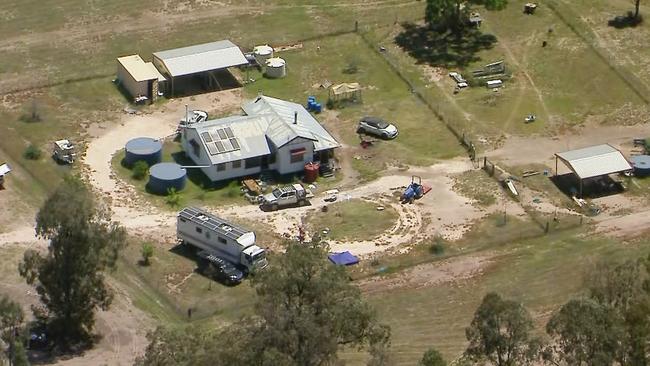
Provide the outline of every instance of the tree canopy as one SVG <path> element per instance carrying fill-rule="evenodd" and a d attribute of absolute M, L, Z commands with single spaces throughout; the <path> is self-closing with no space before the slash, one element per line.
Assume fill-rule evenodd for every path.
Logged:
<path fill-rule="evenodd" d="M 97 205 L 92 194 L 78 178 L 66 177 L 63 182 L 46 201 L 38 213 L 36 219 L 36 234 L 50 241 L 47 253 L 43 255 L 35 250 L 27 250 L 19 267 L 20 273 L 28 283 L 34 285 L 44 308 L 35 308 L 34 315 L 46 323 L 51 338 L 64 348 L 87 340 L 93 329 L 95 311 L 99 308 L 106 310 L 112 302 L 112 294 L 105 282 L 103 271 L 115 268 L 118 251 L 126 243 L 126 231 L 111 221 L 108 212 Z"/>
<path fill-rule="evenodd" d="M 488 293 L 483 299 L 481 305 L 477 308 L 470 326 L 466 330 L 466 336 L 469 343 L 466 352 L 467 356 L 476 361 L 485 360 L 496 366 L 511 366 L 528 364 L 536 355 L 539 344 L 537 340 L 530 336 L 530 332 L 533 328 L 532 318 L 526 309 L 520 304 L 511 300 L 505 300 L 495 293 Z"/>
<path fill-rule="evenodd" d="M 466 24 L 466 20 L 470 10 L 470 5 L 482 5 L 489 10 L 501 10 L 505 8 L 508 0 L 427 0 L 425 11 L 425 22 L 432 28 L 442 30 L 453 30 L 457 31 L 463 28 Z"/>
<path fill-rule="evenodd" d="M 374 311 L 363 299 L 359 290 L 349 282 L 345 269 L 331 264 L 327 259 L 325 248 L 317 244 L 289 244 L 285 254 L 275 258 L 271 267 L 253 276 L 252 283 L 256 290 L 255 312 L 253 316 L 247 317 L 223 330 L 211 331 L 209 337 L 197 329 L 173 330 L 158 329 L 152 336 L 146 354 L 137 362 L 141 365 L 160 365 L 172 363 L 182 365 L 238 365 L 317 366 L 334 364 L 338 361 L 337 353 L 341 346 L 362 348 L 369 347 L 374 356 L 371 361 L 386 364 L 387 356 L 386 350 L 390 336 L 388 328 L 378 323 Z M 203 352 L 196 349 L 192 343 L 203 343 Z M 191 334 L 190 338 L 179 334 Z M 237 338 L 237 342 L 227 341 Z"/>
<path fill-rule="evenodd" d="M 447 362 L 444 359 L 441 353 L 434 348 L 429 348 L 424 354 L 421 360 L 419 361 L 418 366 L 447 366 Z"/>

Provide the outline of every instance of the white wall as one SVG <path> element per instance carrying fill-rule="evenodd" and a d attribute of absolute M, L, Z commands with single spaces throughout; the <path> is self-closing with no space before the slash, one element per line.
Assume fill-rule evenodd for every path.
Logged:
<path fill-rule="evenodd" d="M 123 66 L 121 63 L 117 62 L 118 65 L 117 70 L 117 77 L 121 84 L 128 92 L 133 98 L 142 95 L 149 97 L 152 97 L 147 95 L 147 81 L 137 82 Z"/>
<path fill-rule="evenodd" d="M 279 148 L 277 152 L 277 165 L 276 170 L 281 174 L 286 174 L 304 171 L 304 165 L 313 160 L 313 141 L 300 138 L 296 138 L 287 144 Z M 305 151 L 302 160 L 295 163 L 291 163 L 291 150 L 299 149 L 304 147 Z"/>

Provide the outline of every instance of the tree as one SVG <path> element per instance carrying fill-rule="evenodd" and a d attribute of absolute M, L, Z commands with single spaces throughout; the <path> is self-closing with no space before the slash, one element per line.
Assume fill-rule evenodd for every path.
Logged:
<path fill-rule="evenodd" d="M 623 335 L 620 323 L 615 312 L 591 299 L 576 299 L 568 302 L 549 321 L 546 328 L 548 334 L 553 338 L 553 344 L 545 353 L 545 359 L 550 360 L 557 359 L 569 365 L 612 365 L 615 361 L 619 346 L 619 341 Z"/>
<path fill-rule="evenodd" d="M 23 158 L 30 160 L 39 160 L 42 154 L 41 150 L 36 146 L 30 143 L 25 150 L 23 154 Z"/>
<path fill-rule="evenodd" d="M 487 10 L 501 10 L 505 8 L 507 4 L 507 0 L 471 0 L 467 1 L 463 0 L 427 0 L 427 4 L 425 10 L 425 21 L 431 28 L 441 30 L 452 30 L 457 31 L 462 29 L 465 23 L 464 21 L 470 9 L 469 5 L 484 5 Z"/>
<path fill-rule="evenodd" d="M 434 348 L 431 348 L 425 352 L 422 359 L 419 361 L 418 366 L 447 366 L 447 362 L 444 359 L 441 353 Z"/>
<path fill-rule="evenodd" d="M 0 331 L 2 340 L 9 346 L 8 353 L 9 365 L 20 365 L 25 356 L 21 341 L 18 336 L 21 330 L 24 319 L 24 315 L 21 307 L 6 296 L 2 296 L 0 299 Z"/>
<path fill-rule="evenodd" d="M 20 273 L 28 283 L 34 285 L 44 307 L 33 309 L 35 316 L 43 318 L 52 339 L 65 349 L 87 341 L 94 325 L 94 314 L 98 307 L 106 311 L 112 300 L 112 293 L 106 285 L 103 272 L 115 268 L 119 249 L 125 245 L 126 231 L 110 220 L 109 212 L 97 206 L 92 194 L 78 178 L 68 176 L 46 201 L 38 213 L 36 219 L 36 232 L 38 236 L 49 240 L 48 252 L 44 255 L 34 250 L 27 250 L 19 267 Z"/>
<path fill-rule="evenodd" d="M 233 325 L 208 336 L 191 336 L 200 341 L 207 352 L 205 356 L 196 351 L 186 342 L 177 340 L 183 337 L 174 331 L 170 333 L 159 331 L 154 335 L 144 357 L 138 361 L 140 365 L 186 364 L 207 365 L 322 366 L 338 362 L 337 353 L 342 345 L 353 347 L 369 347 L 372 355 L 371 362 L 387 362 L 390 333 L 388 328 L 377 323 L 375 313 L 363 299 L 358 288 L 349 282 L 345 268 L 334 266 L 327 260 L 326 249 L 316 243 L 289 244 L 285 254 L 275 258 L 274 265 L 253 277 L 252 283 L 256 290 L 256 298 L 253 316 L 244 318 Z M 229 341 L 237 338 L 237 342 Z"/>
<path fill-rule="evenodd" d="M 153 255 L 154 251 L 154 247 L 149 243 L 143 243 L 142 246 L 141 250 L 142 260 L 142 264 L 147 267 L 150 263 L 150 259 Z"/>
<path fill-rule="evenodd" d="M 634 17 L 635 19 L 639 17 L 640 9 L 640 0 L 635 0 L 635 10 Z"/>
<path fill-rule="evenodd" d="M 509 300 L 505 300 L 495 293 L 489 293 L 484 298 L 481 304 L 476 311 L 471 325 L 466 330 L 466 336 L 469 343 L 466 353 L 470 358 L 476 361 L 485 359 L 494 365 L 503 366 L 525 365 L 535 358 L 538 350 L 538 341 L 530 336 L 533 325 L 532 318 L 526 309 L 519 303 Z"/>

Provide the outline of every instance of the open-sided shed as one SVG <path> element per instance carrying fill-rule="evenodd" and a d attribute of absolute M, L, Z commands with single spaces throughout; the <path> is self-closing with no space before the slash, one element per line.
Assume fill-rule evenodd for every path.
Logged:
<path fill-rule="evenodd" d="M 585 179 L 608 175 L 628 171 L 632 169 L 631 165 L 619 150 L 608 144 L 603 144 L 554 154 L 556 158 L 556 165 L 555 174 L 558 175 L 558 160 L 563 162 L 580 181 L 579 193 L 581 197 L 583 193 L 583 182 Z"/>
<path fill-rule="evenodd" d="M 231 67 L 249 64 L 248 61 L 238 46 L 228 40 L 219 41 L 175 49 L 157 52 L 153 54 L 153 63 L 164 76 L 170 81 L 169 90 L 173 97 L 175 80 L 182 77 L 193 75 L 204 76 L 210 86 L 214 83 L 221 88 L 219 81 L 215 73 Z"/>

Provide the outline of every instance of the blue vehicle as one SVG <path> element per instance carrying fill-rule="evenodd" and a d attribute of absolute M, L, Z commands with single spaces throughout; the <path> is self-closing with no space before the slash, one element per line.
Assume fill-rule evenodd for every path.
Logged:
<path fill-rule="evenodd" d="M 403 193 L 401 197 L 401 203 L 412 203 L 415 199 L 419 199 L 426 193 L 421 181 L 421 177 L 417 176 L 412 176 L 411 182 Z M 417 183 L 416 181 L 417 178 Z"/>

